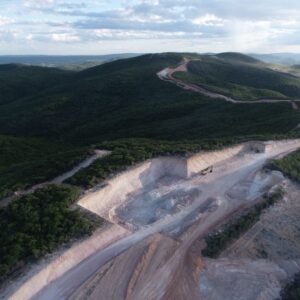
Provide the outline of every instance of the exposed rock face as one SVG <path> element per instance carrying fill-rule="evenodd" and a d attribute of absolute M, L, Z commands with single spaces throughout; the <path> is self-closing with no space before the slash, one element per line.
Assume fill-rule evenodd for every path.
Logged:
<path fill-rule="evenodd" d="M 130 170 L 124 172 L 108 181 L 106 186 L 100 189 L 90 193 L 82 198 L 78 203 L 81 206 L 111 221 L 113 221 L 110 216 L 115 214 L 111 211 L 125 201 L 130 194 L 145 187 L 154 185 L 160 179 L 167 176 L 181 178 L 185 179 L 195 175 L 212 165 L 217 164 L 236 155 L 248 147 L 247 144 L 244 144 L 222 150 L 206 152 L 195 155 L 189 158 L 171 157 L 163 157 L 150 160 Z"/>
<path fill-rule="evenodd" d="M 266 142 L 249 142 L 217 151 L 210 151 L 197 154 L 189 158 L 171 157 L 163 157 L 150 160 L 122 173 L 108 181 L 105 187 L 99 189 L 89 193 L 80 200 L 78 204 L 108 220 L 114 222 L 114 220 L 110 217 L 115 215 L 114 210 L 125 201 L 127 201 L 128 196 L 137 191 L 147 187 L 151 188 L 162 178 L 167 176 L 185 179 L 198 175 L 205 169 L 222 163 L 239 155 L 258 153 L 269 153 L 273 151 L 280 151 L 280 149 L 287 149 L 299 141 L 297 140 L 290 141 Z"/>
<path fill-rule="evenodd" d="M 106 186 L 98 191 L 90 193 L 81 199 L 78 204 L 91 211 L 105 218 L 110 220 L 109 215 L 109 211 L 116 206 L 119 205 L 126 200 L 127 195 L 138 190 L 154 183 L 159 179 L 167 175 L 174 175 L 183 178 L 187 177 L 186 161 L 182 158 L 159 158 L 148 161 L 128 171 L 124 172 L 112 179 L 108 181 Z"/>

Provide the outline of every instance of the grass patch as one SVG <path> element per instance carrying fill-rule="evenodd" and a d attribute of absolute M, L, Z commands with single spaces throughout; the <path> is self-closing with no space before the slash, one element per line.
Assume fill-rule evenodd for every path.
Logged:
<path fill-rule="evenodd" d="M 283 198 L 283 191 L 280 189 L 270 195 L 266 195 L 263 197 L 263 201 L 257 204 L 252 208 L 244 215 L 233 221 L 220 232 L 214 233 L 210 235 L 205 238 L 206 243 L 206 247 L 202 251 L 202 255 L 211 258 L 216 258 L 224 250 L 235 240 L 239 238 L 242 234 L 252 227 L 259 219 L 263 211 L 274 204 L 278 201 Z"/>

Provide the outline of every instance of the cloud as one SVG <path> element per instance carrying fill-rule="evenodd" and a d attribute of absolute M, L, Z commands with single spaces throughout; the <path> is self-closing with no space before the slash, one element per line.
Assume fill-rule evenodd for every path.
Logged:
<path fill-rule="evenodd" d="M 103 29 L 96 29 L 91 31 L 86 39 L 90 40 L 128 40 L 135 39 L 133 40 L 140 39 L 148 40 L 159 39 L 189 39 L 192 37 L 187 37 L 185 32 L 181 32 L 179 31 L 175 32 L 153 31 L 146 30 L 140 31 L 133 30 Z M 193 38 L 202 38 L 203 33 L 192 33 Z"/>
<path fill-rule="evenodd" d="M 25 7 L 40 10 L 52 8 L 54 9 L 58 8 L 73 9 L 81 9 L 86 7 L 86 5 L 84 1 L 77 2 L 75 1 L 54 0 L 53 0 L 23 0 L 22 4 Z"/>
<path fill-rule="evenodd" d="M 193 19 L 192 18 L 192 23 L 198 25 L 215 26 L 223 26 L 224 24 L 224 20 L 212 14 L 207 14 L 200 16 Z"/>
<path fill-rule="evenodd" d="M 41 9 L 45 7 L 53 6 L 58 3 L 57 2 L 56 0 L 23 0 L 22 3 L 24 7 L 37 9 Z"/>
<path fill-rule="evenodd" d="M 80 37 L 76 35 L 68 33 L 55 33 L 51 35 L 53 41 L 58 42 L 78 42 L 80 41 Z"/>
<path fill-rule="evenodd" d="M 290 44 L 295 48 L 298 43 L 300 48 L 299 34 L 300 22 L 300 0 L 291 0 L 287 2 L 276 0 L 253 0 L 248 5 L 245 1 L 235 0 L 117 0 L 110 1 L 94 0 L 21 0 L 22 6 L 18 5 L 20 0 L 11 0 L 5 4 L 1 4 L 1 8 L 7 8 L 0 17 L 2 43 L 21 44 L 25 41 L 38 45 L 72 44 L 82 50 L 86 42 L 97 45 L 102 42 L 113 44 L 113 41 L 123 41 L 135 48 L 135 44 L 141 46 L 137 41 L 144 40 L 152 41 L 152 49 L 160 48 L 167 51 L 173 50 L 174 41 L 182 41 L 182 48 L 175 49 L 184 51 L 194 45 L 196 51 L 217 51 L 227 49 L 246 51 L 266 51 L 266 49 L 286 49 Z M 147 52 L 149 48 L 140 49 L 141 52 Z"/>
<path fill-rule="evenodd" d="M 0 16 L 0 26 L 2 26 L 13 23 L 15 21 L 12 19 L 4 16 Z"/>

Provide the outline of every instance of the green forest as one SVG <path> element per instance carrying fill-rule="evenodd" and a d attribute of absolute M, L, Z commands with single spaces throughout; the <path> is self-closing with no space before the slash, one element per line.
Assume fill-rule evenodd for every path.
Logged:
<path fill-rule="evenodd" d="M 19 198 L 4 209 L 0 209 L 0 258 L 0 278 L 3 279 L 12 272 L 23 266 L 27 261 L 33 261 L 54 250 L 63 243 L 68 241 L 72 238 L 77 238 L 92 232 L 94 224 L 88 220 L 83 218 L 77 211 L 70 210 L 69 206 L 76 201 L 79 195 L 79 190 L 73 187 L 51 185 L 45 188 L 37 190 L 33 193 Z"/>
<path fill-rule="evenodd" d="M 4 136 L 0 136 L 0 199 L 10 195 L 16 191 L 28 188 L 35 184 L 43 182 L 52 179 L 59 174 L 69 170 L 79 162 L 92 153 L 92 149 L 88 147 L 73 147 L 69 145 L 50 143 L 44 140 L 33 138 L 20 138 Z"/>
<path fill-rule="evenodd" d="M 203 86 L 209 90 L 213 91 L 241 100 L 274 99 L 300 99 L 300 79 L 293 75 L 272 70 L 266 64 L 244 55 L 230 54 L 222 54 L 213 56 L 209 55 L 202 55 L 199 59 L 188 62 L 188 72 L 181 72 L 175 73 L 175 77 L 182 80 Z"/>

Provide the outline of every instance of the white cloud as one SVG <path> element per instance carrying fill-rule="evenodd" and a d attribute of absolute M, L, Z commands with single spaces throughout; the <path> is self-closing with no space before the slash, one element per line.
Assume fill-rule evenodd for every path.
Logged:
<path fill-rule="evenodd" d="M 268 21 L 261 21 L 257 22 L 251 21 L 245 21 L 233 20 L 227 23 L 228 30 L 229 42 L 231 43 L 233 50 L 240 51 L 259 51 L 259 49 L 264 47 L 272 40 L 283 33 L 278 30 L 273 28 L 272 23 Z"/>
<path fill-rule="evenodd" d="M 286 2 L 280 0 L 252 0 L 251 4 L 238 0 L 114 0 L 110 1 L 100 0 L 11 0 L 1 6 L 0 26 L 2 43 L 9 43 L 12 49 L 25 43 L 41 48 L 41 52 L 53 45 L 60 53 L 68 50 L 72 45 L 80 51 L 84 48 L 83 42 L 98 45 L 105 42 L 106 45 L 116 43 L 131 45 L 130 48 L 135 49 L 135 43 L 142 47 L 141 39 L 149 42 L 140 52 L 154 51 L 161 48 L 162 51 L 172 51 L 176 39 L 177 51 L 186 51 L 193 46 L 195 51 L 223 51 L 227 50 L 244 51 L 265 51 L 265 49 L 296 49 L 300 42 L 299 34 L 300 28 L 300 0 L 290 0 Z M 62 46 L 57 45 L 64 42 Z"/>
<path fill-rule="evenodd" d="M 0 26 L 2 26 L 13 23 L 15 21 L 12 19 L 4 16 L 0 16 Z"/>
<path fill-rule="evenodd" d="M 224 20 L 212 14 L 205 14 L 205 15 L 198 17 L 192 20 L 192 23 L 195 24 L 199 25 L 216 26 L 223 26 L 224 24 Z"/>
<path fill-rule="evenodd" d="M 139 39 L 149 40 L 158 39 L 177 39 L 179 38 L 186 39 L 187 37 L 185 32 L 164 32 L 144 30 L 143 31 L 131 30 L 123 30 L 103 29 L 97 29 L 91 31 L 89 37 L 89 41 L 96 38 L 105 40 L 108 39 L 118 39 L 122 40 Z M 199 38 L 203 35 L 200 33 L 192 33 L 189 39 L 193 37 L 194 38 Z"/>
<path fill-rule="evenodd" d="M 53 41 L 58 42 L 78 42 L 80 41 L 80 37 L 76 35 L 68 33 L 55 33 L 51 35 Z"/>
<path fill-rule="evenodd" d="M 56 3 L 56 0 L 23 0 L 23 4 L 25 7 L 40 8 L 46 6 L 52 5 Z"/>
<path fill-rule="evenodd" d="M 29 35 L 26 35 L 25 39 L 26 37 L 26 40 L 30 41 L 33 40 L 33 35 L 31 34 L 27 34 Z"/>

